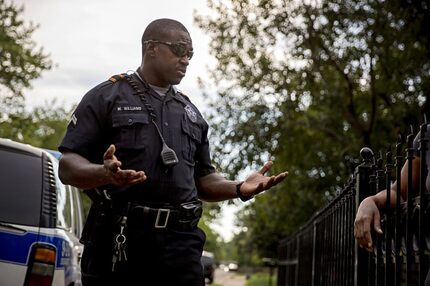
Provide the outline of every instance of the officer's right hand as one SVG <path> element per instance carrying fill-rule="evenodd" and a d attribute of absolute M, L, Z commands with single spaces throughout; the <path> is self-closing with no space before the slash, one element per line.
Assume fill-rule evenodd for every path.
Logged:
<path fill-rule="evenodd" d="M 377 234 L 383 234 L 380 223 L 380 213 L 378 208 L 373 198 L 374 197 L 368 197 L 362 201 L 358 209 L 354 225 L 354 234 L 356 239 L 359 246 L 369 251 L 373 251 L 373 243 L 371 235 L 371 226 L 373 226 Z"/>
<path fill-rule="evenodd" d="M 104 164 L 105 173 L 109 180 L 111 184 L 122 186 L 125 185 L 133 185 L 144 182 L 147 178 L 144 171 L 138 171 L 127 169 L 129 170 L 123 170 L 120 168 L 122 164 L 117 158 L 114 154 L 116 150 L 115 145 L 111 144 L 104 154 L 103 158 Z"/>

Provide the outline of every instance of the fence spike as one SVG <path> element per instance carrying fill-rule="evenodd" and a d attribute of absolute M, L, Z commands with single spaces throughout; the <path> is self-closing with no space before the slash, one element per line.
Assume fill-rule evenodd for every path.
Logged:
<path fill-rule="evenodd" d="M 373 151 L 369 148 L 368 147 L 364 147 L 360 150 L 360 154 L 364 161 L 365 162 L 366 162 L 370 163 L 372 158 L 374 157 L 374 155 Z"/>
<path fill-rule="evenodd" d="M 377 162 L 377 169 L 382 169 L 383 160 L 382 151 L 379 151 L 379 155 L 376 162 Z"/>
<path fill-rule="evenodd" d="M 409 131 L 408 135 L 413 135 L 414 134 L 413 130 L 413 126 L 411 124 L 409 127 Z"/>

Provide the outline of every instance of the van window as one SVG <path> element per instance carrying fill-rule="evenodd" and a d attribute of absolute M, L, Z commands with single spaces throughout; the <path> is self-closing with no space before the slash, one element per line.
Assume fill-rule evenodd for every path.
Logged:
<path fill-rule="evenodd" d="M 82 207 L 82 200 L 80 194 L 80 190 L 74 187 L 68 185 L 67 187 L 69 187 L 73 198 L 73 207 L 74 211 L 72 215 L 73 215 L 73 222 L 74 220 L 73 230 L 74 234 L 78 237 L 80 237 L 82 231 L 84 218 Z"/>
<path fill-rule="evenodd" d="M 0 169 L 1 184 L 0 201 L 0 221 L 15 224 L 35 226 L 39 226 L 40 216 L 42 186 L 42 159 L 33 155 L 5 150 L 0 150 L 0 156 L 1 160 Z"/>
<path fill-rule="evenodd" d="M 66 230 L 70 230 L 73 224 L 72 217 L 73 207 L 72 196 L 70 188 L 62 184 L 59 178 L 56 170 L 58 170 L 58 162 L 53 160 L 53 166 L 55 171 L 55 175 L 57 191 L 57 226 Z"/>

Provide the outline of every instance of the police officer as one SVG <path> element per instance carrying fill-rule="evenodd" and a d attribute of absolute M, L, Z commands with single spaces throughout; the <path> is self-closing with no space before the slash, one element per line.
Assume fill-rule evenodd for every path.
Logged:
<path fill-rule="evenodd" d="M 200 285 L 204 283 L 200 259 L 206 235 L 196 226 L 202 211 L 200 198 L 207 201 L 220 201 L 239 197 L 244 201 L 280 182 L 287 176 L 287 171 L 274 176 L 265 176 L 273 162 L 266 163 L 259 172 L 254 172 L 243 183 L 227 180 L 215 171 L 209 155 L 208 126 L 200 113 L 187 97 L 175 88 L 185 75 L 189 62 L 193 55 L 192 41 L 186 28 L 180 23 L 171 19 L 159 19 L 150 23 L 145 30 L 142 39 L 142 62 L 136 72 L 116 75 L 95 87 L 85 95 L 73 114 L 65 136 L 59 148 L 63 155 L 60 161 L 60 177 L 63 182 L 86 190 L 93 202 L 81 239 L 85 246 L 81 263 L 82 269 L 82 280 L 84 285 Z"/>

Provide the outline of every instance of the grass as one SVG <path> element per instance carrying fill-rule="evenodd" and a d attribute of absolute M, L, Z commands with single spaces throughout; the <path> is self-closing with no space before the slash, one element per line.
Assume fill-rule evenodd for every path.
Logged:
<path fill-rule="evenodd" d="M 267 286 L 271 285 L 272 286 L 276 286 L 276 275 L 273 275 L 272 278 L 271 284 L 269 284 L 269 275 L 268 273 L 260 272 L 258 273 L 256 273 L 252 274 L 249 280 L 247 280 L 246 286 Z"/>

